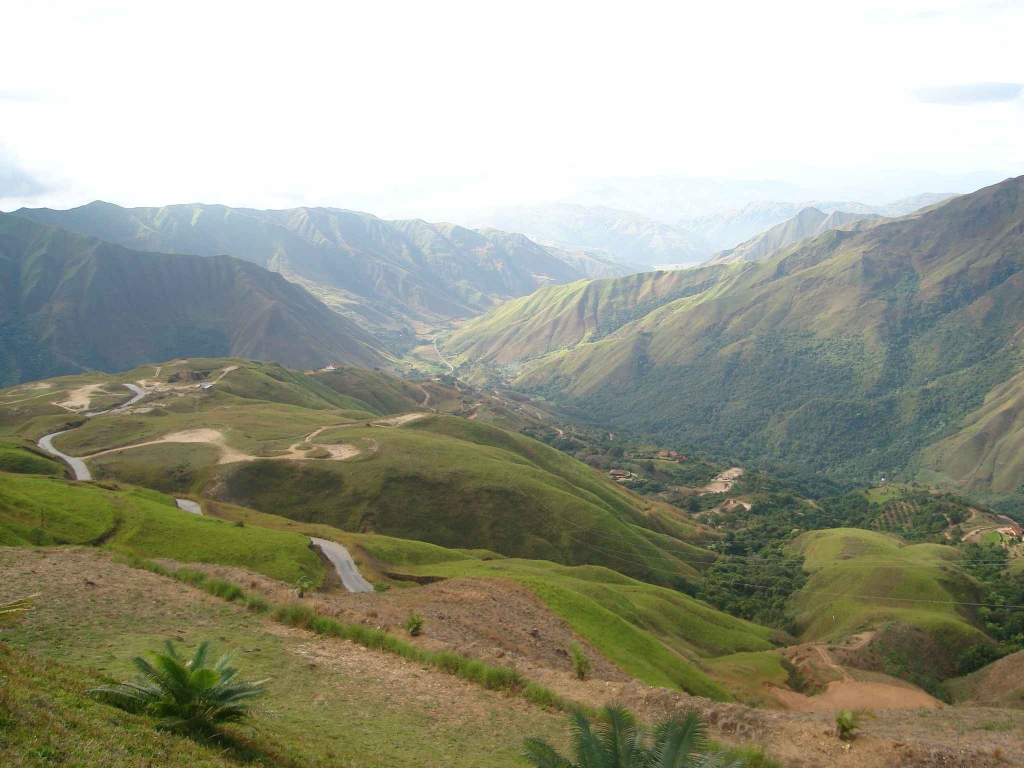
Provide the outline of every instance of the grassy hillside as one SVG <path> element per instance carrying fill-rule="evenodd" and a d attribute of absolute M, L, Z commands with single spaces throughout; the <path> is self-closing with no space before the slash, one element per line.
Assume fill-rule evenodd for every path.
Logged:
<path fill-rule="evenodd" d="M 569 564 L 599 563 L 656 583 L 679 583 L 697 575 L 686 554 L 673 554 L 672 539 L 653 537 L 647 527 L 667 528 L 679 537 L 700 538 L 703 534 L 668 507 L 640 498 L 603 478 L 592 469 L 539 442 L 488 425 L 451 417 L 431 416 L 394 428 L 354 425 L 324 431 L 311 440 L 313 444 L 349 444 L 361 451 L 353 460 L 320 462 L 254 462 L 219 466 L 203 485 L 209 493 L 228 501 L 307 522 L 327 523 L 349 531 L 367 531 L 429 542 L 451 548 L 483 548 L 511 556 L 552 560 Z"/>
<path fill-rule="evenodd" d="M 985 421 L 991 433 L 997 422 L 976 411 L 1004 394 L 998 387 L 1022 369 L 1015 339 L 1024 322 L 1024 233 L 1024 177 L 1007 181 L 904 218 L 886 221 L 864 231 L 833 230 L 780 252 L 760 264 L 737 265 L 705 291 L 667 303 L 604 338 L 554 352 L 545 335 L 530 338 L 532 318 L 559 310 L 560 297 L 550 293 L 551 307 L 522 304 L 519 313 L 504 314 L 490 332 L 472 340 L 476 350 L 510 349 L 501 362 L 509 366 L 547 353 L 516 379 L 518 385 L 601 416 L 604 422 L 654 437 L 658 442 L 687 444 L 747 458 L 763 458 L 860 476 L 906 469 L 916 452 L 958 433 L 966 418 L 968 430 Z M 965 467 L 939 456 L 928 457 L 954 477 L 1009 490 L 1024 480 L 1013 461 L 998 482 L 969 469 L 983 464 L 995 443 L 987 435 L 976 439 Z M 474 321 L 475 328 L 486 328 L 497 314 Z M 1008 410 L 1002 410 L 997 424 L 1006 425 Z"/>
<path fill-rule="evenodd" d="M 640 582 L 600 566 L 564 566 L 545 561 L 504 558 L 487 552 L 459 551 L 421 542 L 373 534 L 349 533 L 323 524 L 300 523 L 245 508 L 213 503 L 211 511 L 227 520 L 296 531 L 341 542 L 348 547 L 364 571 L 401 586 L 404 577 L 508 579 L 528 587 L 551 611 L 566 621 L 577 633 L 628 673 L 652 685 L 666 686 L 721 699 L 734 687 L 725 657 L 732 654 L 764 651 L 773 647 L 773 639 L 781 636 L 772 630 L 730 616 L 678 592 Z M 723 678 L 730 678 L 727 688 L 704 668 L 716 658 L 723 658 Z"/>
<path fill-rule="evenodd" d="M 856 529 L 831 529 L 808 532 L 797 539 L 793 546 L 804 556 L 804 569 L 811 574 L 806 585 L 792 597 L 790 607 L 802 638 L 810 640 L 833 640 L 889 622 L 899 622 L 923 630 L 954 655 L 967 646 L 987 641 L 969 608 L 953 603 L 980 602 L 980 586 L 955 564 L 960 554 L 955 548 L 936 544 L 904 545 L 887 535 Z"/>
<path fill-rule="evenodd" d="M 326 522 L 351 531 L 372 531 L 456 548 L 485 549 L 511 556 L 541 558 L 569 564 L 598 563 L 655 583 L 680 584 L 693 580 L 712 557 L 694 544 L 714 536 L 671 506 L 642 498 L 552 447 L 484 422 L 514 420 L 504 407 L 476 407 L 477 420 L 417 412 L 430 394 L 430 407 L 461 403 L 456 391 L 431 383 L 427 388 L 373 371 L 349 369 L 306 375 L 272 364 L 230 359 L 192 359 L 141 368 L 121 376 L 58 379 L 0 393 L 0 425 L 17 439 L 34 439 L 69 426 L 77 427 L 55 438 L 54 445 L 69 455 L 83 458 L 97 480 L 117 480 L 169 493 L 196 492 L 303 521 Z M 88 420 L 55 404 L 87 391 L 103 403 L 127 381 L 140 382 L 149 392 L 138 406 Z"/>
<path fill-rule="evenodd" d="M 237 527 L 216 519 L 191 515 L 176 508 L 172 499 L 155 492 L 142 489 L 111 490 L 104 487 L 79 484 L 51 478 L 0 473 L 0 546 L 36 545 L 103 544 L 129 550 L 141 556 L 235 565 L 290 583 L 304 576 L 318 584 L 324 580 L 324 569 L 305 536 L 293 533 L 253 527 Z"/>
<path fill-rule="evenodd" d="M 521 764 L 522 739 L 535 734 L 564 745 L 566 717 L 392 655 L 275 624 L 272 618 L 248 612 L 239 601 L 228 603 L 165 577 L 113 563 L 99 552 L 69 548 L 58 550 L 0 549 L 0 579 L 18 594 L 45 593 L 34 612 L 6 631 L 0 648 L 0 673 L 6 682 L 0 696 L 4 738 L 0 743 L 0 764 L 20 767 L 55 764 L 133 766 L 148 764 L 183 766 L 262 765 L 289 768 L 353 766 L 380 768 L 411 764 L 433 768 L 484 765 L 510 768 Z M 189 652 L 203 639 L 212 638 L 214 657 L 234 649 L 243 680 L 265 680 L 269 691 L 255 719 L 256 733 L 231 728 L 241 746 L 225 743 L 211 745 L 158 732 L 153 720 L 95 703 L 81 694 L 85 688 L 133 677 L 132 656 L 159 647 L 169 638 Z"/>
<path fill-rule="evenodd" d="M 705 269 L 647 273 L 545 288 L 529 296 L 512 301 L 466 324 L 445 342 L 445 351 L 457 359 L 487 362 L 500 365 L 526 360 L 585 342 L 598 341 L 625 325 L 678 298 L 700 293 L 712 285 L 723 272 L 723 267 Z"/>
<path fill-rule="evenodd" d="M 418 220 L 387 222 L 368 214 L 330 208 L 299 208 L 272 212 L 202 204 L 126 209 L 101 201 L 70 210 L 22 209 L 16 215 L 144 251 L 212 256 L 228 254 L 280 273 L 306 287 L 327 304 L 385 340 L 407 343 L 413 338 L 412 322 L 471 317 L 504 299 L 527 294 L 551 282 L 571 282 L 585 275 L 526 237 L 492 230 L 477 232 L 448 224 L 431 224 Z"/>
<path fill-rule="evenodd" d="M 207 258 L 144 253 L 7 214 L 0 214 L 0 386 L 89 370 L 124 371 L 147 361 L 189 356 L 241 356 L 254 359 L 277 360 L 299 369 L 317 366 L 333 361 L 368 367 L 388 364 L 378 342 L 355 324 L 334 313 L 301 288 L 252 263 L 222 256 Z"/>

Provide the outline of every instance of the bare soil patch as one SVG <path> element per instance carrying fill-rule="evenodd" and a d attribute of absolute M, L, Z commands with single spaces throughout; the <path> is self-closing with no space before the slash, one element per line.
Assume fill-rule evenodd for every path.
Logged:
<path fill-rule="evenodd" d="M 90 408 L 92 398 L 98 393 L 105 394 L 102 390 L 104 384 L 93 384 L 83 386 L 68 392 L 65 400 L 53 404 L 70 411 L 84 411 Z"/>
<path fill-rule="evenodd" d="M 701 495 L 712 493 L 725 493 L 731 491 L 736 482 L 744 473 L 744 468 L 734 467 L 716 476 L 708 485 L 698 490 Z"/>

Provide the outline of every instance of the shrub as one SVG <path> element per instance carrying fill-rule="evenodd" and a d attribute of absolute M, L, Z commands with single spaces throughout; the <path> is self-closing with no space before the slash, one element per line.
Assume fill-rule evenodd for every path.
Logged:
<path fill-rule="evenodd" d="M 134 657 L 133 663 L 140 673 L 137 681 L 87 690 L 87 694 L 99 700 L 133 713 L 145 713 L 158 717 L 162 728 L 205 736 L 214 735 L 222 724 L 245 722 L 253 712 L 253 700 L 266 695 L 265 681 L 236 682 L 237 669 L 230 666 L 231 654 L 224 654 L 212 668 L 207 663 L 212 641 L 206 640 L 199 645 L 191 659 L 182 658 L 172 642 L 167 640 L 164 653 L 150 652 L 151 661 L 141 656 Z"/>
<path fill-rule="evenodd" d="M 412 637 L 418 636 L 421 634 L 425 621 L 419 614 L 413 611 L 403 626 Z"/>
<path fill-rule="evenodd" d="M 855 731 L 859 729 L 862 721 L 866 717 L 874 719 L 874 714 L 860 708 L 859 710 L 845 710 L 838 713 L 835 718 L 837 736 L 843 740 L 853 740 Z"/>
<path fill-rule="evenodd" d="M 572 659 L 574 675 L 581 681 L 587 678 L 592 668 L 592 663 L 578 643 L 573 642 L 570 646 L 570 651 Z"/>
<path fill-rule="evenodd" d="M 270 606 L 265 599 L 257 595 L 249 595 L 244 601 L 246 609 L 251 612 L 261 614 L 266 613 L 270 610 Z"/>
<path fill-rule="evenodd" d="M 303 597 L 307 591 L 311 591 L 315 588 L 315 584 L 306 576 L 301 576 L 296 583 L 296 588 L 299 599 Z"/>
<path fill-rule="evenodd" d="M 298 603 L 289 603 L 277 607 L 274 612 L 273 617 L 278 622 L 303 629 L 309 629 L 312 625 L 313 620 L 317 617 L 316 613 L 311 607 Z"/>
<path fill-rule="evenodd" d="M 382 593 L 387 591 L 391 589 L 391 585 L 387 583 L 383 582 L 377 582 L 373 584 L 374 591 L 377 593 Z"/>

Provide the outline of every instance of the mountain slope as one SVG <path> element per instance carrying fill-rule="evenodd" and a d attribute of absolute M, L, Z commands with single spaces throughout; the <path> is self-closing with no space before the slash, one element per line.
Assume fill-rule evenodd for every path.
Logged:
<path fill-rule="evenodd" d="M 609 252 L 616 259 L 649 268 L 676 264 L 691 265 L 701 262 L 711 254 L 710 246 L 693 233 L 633 212 L 595 206 L 586 206 L 559 203 L 544 205 L 502 209 L 480 216 L 480 222 L 505 230 L 519 232 L 563 248 L 591 248 Z"/>
<path fill-rule="evenodd" d="M 764 457 L 861 475 L 906 467 L 915 451 L 958 432 L 961 420 L 983 404 L 985 394 L 1021 370 L 1017 340 L 1024 318 L 1024 177 L 1012 179 L 911 216 L 884 222 L 864 232 L 833 230 L 777 253 L 764 262 L 735 265 L 706 291 L 670 302 L 600 340 L 547 354 L 518 379 L 518 384 L 603 415 L 607 422 L 654 436 L 730 451 L 739 456 Z M 503 347 L 523 350 L 520 360 L 538 356 L 539 346 L 505 337 Z M 502 327 L 529 329 L 528 315 L 504 317 Z M 529 317 L 540 315 L 545 308 L 531 305 Z M 479 337 L 475 348 L 487 349 L 489 340 Z M 1004 488 L 1024 481 L 1017 472 Z M 479 327 L 491 319 L 486 315 L 472 325 Z"/>
<path fill-rule="evenodd" d="M 141 250 L 209 256 L 229 254 L 278 272 L 310 289 L 327 304 L 371 329 L 408 330 L 408 321 L 471 317 L 507 298 L 523 295 L 552 282 L 570 282 L 584 274 L 525 237 L 494 231 L 476 232 L 448 224 L 431 224 L 418 220 L 388 222 L 368 214 L 329 208 L 299 208 L 272 212 L 203 204 L 127 209 L 99 201 L 70 210 L 22 209 L 15 214 Z"/>
<path fill-rule="evenodd" d="M 802 210 L 792 218 L 779 224 L 735 247 L 716 254 L 708 263 L 734 263 L 742 261 L 761 261 L 780 249 L 797 243 L 809 237 L 813 237 L 831 229 L 836 229 L 856 221 L 879 218 L 873 214 L 837 211 L 827 214 L 816 208 L 810 207 Z"/>
<path fill-rule="evenodd" d="M 227 257 L 205 258 L 139 252 L 11 215 L 0 214 L 0 385 L 90 370 L 124 371 L 148 360 L 190 356 L 244 356 L 257 359 L 274 359 L 295 367 L 307 368 L 335 361 L 368 367 L 388 364 L 375 340 L 351 322 L 329 310 L 301 288 L 253 264 Z"/>
<path fill-rule="evenodd" d="M 839 212 L 884 217 L 897 217 L 906 215 L 953 197 L 951 193 L 925 193 L 883 205 L 867 205 L 856 202 L 830 202 L 820 201 L 801 203 L 766 201 L 750 203 L 741 208 L 680 221 L 679 225 L 697 233 L 717 249 L 731 249 L 743 243 L 777 225 L 790 219 L 806 208 L 813 207 L 827 214 Z"/>

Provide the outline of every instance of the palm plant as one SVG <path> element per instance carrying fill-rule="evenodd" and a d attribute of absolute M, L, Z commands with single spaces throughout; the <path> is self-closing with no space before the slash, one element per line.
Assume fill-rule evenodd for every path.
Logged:
<path fill-rule="evenodd" d="M 594 724 L 580 708 L 571 713 L 574 760 L 564 757 L 542 739 L 527 739 L 525 760 L 536 768 L 742 768 L 747 762 L 722 753 L 708 752 L 707 728 L 699 713 L 693 711 L 664 719 L 650 733 L 640 727 L 631 713 L 620 705 L 607 705 L 600 712 Z"/>
<path fill-rule="evenodd" d="M 232 654 L 225 654 L 211 667 L 207 665 L 212 641 L 207 640 L 200 643 L 191 659 L 184 658 L 171 641 L 166 641 L 165 652 L 151 652 L 152 661 L 138 655 L 132 662 L 141 674 L 136 681 L 91 689 L 85 693 L 105 702 L 134 713 L 146 713 L 159 718 L 161 727 L 198 735 L 213 735 L 222 724 L 245 722 L 253 712 L 254 700 L 266 695 L 265 680 L 250 682 L 236 682 L 237 669 L 230 665 Z"/>

